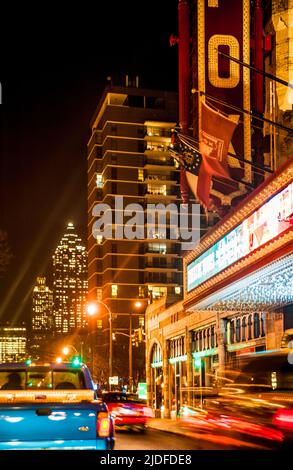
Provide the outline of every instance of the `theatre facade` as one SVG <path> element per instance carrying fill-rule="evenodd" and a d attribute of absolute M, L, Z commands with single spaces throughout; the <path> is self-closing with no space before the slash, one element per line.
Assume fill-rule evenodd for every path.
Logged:
<path fill-rule="evenodd" d="M 284 344 L 285 332 L 293 328 L 293 163 L 291 159 L 231 211 L 203 237 L 197 247 L 184 255 L 184 297 L 182 301 L 169 306 L 167 298 L 163 297 L 148 307 L 146 314 L 146 367 L 149 404 L 155 409 L 158 416 L 169 417 L 176 414 L 183 404 L 196 405 L 199 398 L 198 390 L 212 385 L 223 370 L 243 356 L 280 349 Z"/>

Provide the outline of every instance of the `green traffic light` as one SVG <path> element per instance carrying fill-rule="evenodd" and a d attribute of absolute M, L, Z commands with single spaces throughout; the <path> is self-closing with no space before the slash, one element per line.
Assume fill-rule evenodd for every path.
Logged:
<path fill-rule="evenodd" d="M 26 361 L 26 365 L 28 365 L 28 366 L 32 364 L 32 360 L 31 359 L 27 359 Z"/>
<path fill-rule="evenodd" d="M 80 357 L 74 357 L 72 361 L 72 365 L 76 367 L 80 366 L 82 362 Z"/>

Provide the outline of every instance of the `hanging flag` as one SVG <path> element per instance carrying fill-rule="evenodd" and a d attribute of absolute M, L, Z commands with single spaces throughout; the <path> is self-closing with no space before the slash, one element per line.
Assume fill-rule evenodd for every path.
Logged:
<path fill-rule="evenodd" d="M 213 109 L 205 103 L 201 101 L 201 124 L 199 149 L 203 157 L 205 169 L 209 175 L 230 179 L 227 159 L 230 143 L 237 123 L 224 115 L 217 110 Z"/>
<path fill-rule="evenodd" d="M 191 138 L 178 133 L 177 138 L 173 140 L 173 146 L 170 150 L 171 155 L 178 161 L 181 167 L 180 182 L 181 195 L 184 203 L 188 203 L 189 189 L 190 189 L 196 198 L 201 202 L 200 191 L 198 194 L 199 186 L 199 175 L 202 162 L 202 157 L 200 152 L 196 148 L 194 144 L 194 139 Z"/>
<path fill-rule="evenodd" d="M 205 208 L 209 209 L 213 206 L 210 196 L 212 181 L 212 177 L 228 179 L 233 181 L 229 174 L 227 159 L 230 141 L 234 130 L 237 124 L 233 121 L 203 103 L 202 104 L 202 123 L 201 132 L 200 151 L 196 148 L 197 144 L 195 139 L 189 136 L 179 133 L 172 140 L 172 147 L 170 150 L 171 155 L 180 163 L 181 169 L 181 176 L 180 181 L 181 195 L 184 203 L 188 202 L 188 192 L 187 183 L 194 195 Z"/>
<path fill-rule="evenodd" d="M 180 191 L 183 203 L 186 204 L 188 203 L 189 197 L 189 189 L 190 189 L 186 174 L 186 170 L 182 164 L 180 171 Z"/>
<path fill-rule="evenodd" d="M 227 160 L 230 142 L 237 123 L 224 115 L 217 110 L 213 109 L 201 100 L 201 124 L 199 149 L 202 155 L 202 163 L 198 195 L 206 209 L 211 207 L 210 193 L 212 182 L 212 177 L 222 178 L 232 180 L 229 173 Z"/>

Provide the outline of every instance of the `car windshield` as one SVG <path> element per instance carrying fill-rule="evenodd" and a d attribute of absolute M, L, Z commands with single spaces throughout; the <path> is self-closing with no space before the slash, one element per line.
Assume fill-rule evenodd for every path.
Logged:
<path fill-rule="evenodd" d="M 141 399 L 140 400 L 136 394 L 125 394 L 117 392 L 118 393 L 112 392 L 109 393 L 104 393 L 103 395 L 103 399 L 105 402 L 114 403 L 119 403 L 128 402 L 140 404 L 146 404 L 146 400 Z"/>
<path fill-rule="evenodd" d="M 256 357 L 249 360 L 244 360 L 241 365 L 239 370 L 227 371 L 226 378 L 226 386 L 231 387 L 236 387 L 240 385 L 245 386 L 252 389 L 257 388 L 269 390 L 293 390 L 293 365 L 288 362 L 287 356 L 282 355 L 270 356 L 272 355 Z M 228 378 L 230 374 L 230 379 Z"/>
<path fill-rule="evenodd" d="M 54 390 L 86 389 L 83 374 L 80 370 L 53 370 L 45 368 L 35 368 L 30 370 L 19 369 L 11 370 L 0 370 L 0 390 Z"/>

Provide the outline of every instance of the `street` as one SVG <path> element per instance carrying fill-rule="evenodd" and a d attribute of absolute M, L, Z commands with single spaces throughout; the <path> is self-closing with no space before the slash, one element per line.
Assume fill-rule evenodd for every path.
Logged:
<path fill-rule="evenodd" d="M 116 441 L 115 450 L 222 450 L 223 446 L 214 444 L 204 441 L 184 436 L 152 429 L 149 429 L 144 433 L 132 431 L 120 431 L 116 432 Z M 229 450 L 233 447 L 225 447 L 225 449 Z"/>

